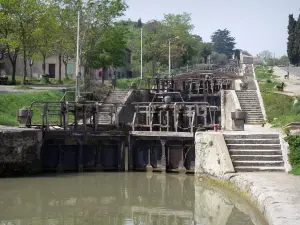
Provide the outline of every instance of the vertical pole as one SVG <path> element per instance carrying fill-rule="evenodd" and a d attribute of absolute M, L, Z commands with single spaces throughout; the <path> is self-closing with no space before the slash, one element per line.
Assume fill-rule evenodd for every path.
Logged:
<path fill-rule="evenodd" d="M 169 40 L 169 78 L 171 75 L 171 40 Z"/>
<path fill-rule="evenodd" d="M 79 40 L 80 26 L 79 28 L 80 24 L 80 13 L 78 10 L 78 17 L 77 34 L 77 43 L 76 60 L 76 66 L 75 70 L 76 78 L 76 101 L 78 101 L 80 94 L 80 85 L 79 68 Z"/>
<path fill-rule="evenodd" d="M 165 148 L 166 140 L 161 140 L 162 149 L 161 164 L 161 172 L 165 173 L 166 171 L 166 159 Z"/>
<path fill-rule="evenodd" d="M 140 62 L 141 60 L 140 64 L 141 62 L 140 69 L 140 74 L 141 72 L 140 76 L 142 81 L 143 75 L 143 29 L 141 26 L 141 49 Z"/>

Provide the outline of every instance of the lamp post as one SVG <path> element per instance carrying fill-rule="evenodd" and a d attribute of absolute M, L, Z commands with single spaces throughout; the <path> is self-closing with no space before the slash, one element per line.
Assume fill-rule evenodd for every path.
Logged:
<path fill-rule="evenodd" d="M 142 81 L 143 75 L 143 28 L 141 18 L 139 19 L 137 25 L 139 29 L 140 27 L 140 78 Z"/>
<path fill-rule="evenodd" d="M 80 96 L 80 81 L 79 64 L 79 42 L 80 36 L 79 38 L 80 32 L 80 13 L 78 10 L 78 17 L 77 34 L 77 43 L 76 60 L 76 65 L 75 69 L 76 79 L 76 94 L 75 98 L 76 102 L 79 100 Z"/>
<path fill-rule="evenodd" d="M 169 44 L 169 77 L 171 77 L 171 39 L 168 40 Z M 173 39 L 179 39 L 179 37 L 177 36 Z"/>

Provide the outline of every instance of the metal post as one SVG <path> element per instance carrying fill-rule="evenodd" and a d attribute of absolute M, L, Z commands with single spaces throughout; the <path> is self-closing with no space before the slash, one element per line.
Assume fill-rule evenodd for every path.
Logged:
<path fill-rule="evenodd" d="M 169 78 L 171 75 L 171 40 L 169 40 Z"/>
<path fill-rule="evenodd" d="M 78 66 L 79 62 L 79 43 L 80 27 L 80 13 L 78 10 L 78 17 L 77 34 L 77 43 L 76 60 L 76 66 L 75 70 L 76 78 L 76 95 L 75 97 L 77 102 L 79 100 L 80 92 L 80 83 L 79 64 Z"/>
<path fill-rule="evenodd" d="M 141 26 L 141 52 L 140 59 L 141 63 L 140 68 L 140 72 L 141 74 L 140 75 L 142 81 L 143 75 L 143 44 L 142 46 L 143 42 L 143 29 Z"/>

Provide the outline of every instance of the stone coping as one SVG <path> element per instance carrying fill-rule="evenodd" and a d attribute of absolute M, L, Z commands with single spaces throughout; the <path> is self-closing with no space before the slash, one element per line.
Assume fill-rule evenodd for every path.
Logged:
<path fill-rule="evenodd" d="M 249 195 L 250 199 L 264 215 L 270 225 L 296 225 L 300 224 L 300 177 L 278 172 L 254 172 L 250 173 L 233 173 L 227 174 L 222 177 L 219 177 L 219 180 L 228 181 L 241 190 Z"/>

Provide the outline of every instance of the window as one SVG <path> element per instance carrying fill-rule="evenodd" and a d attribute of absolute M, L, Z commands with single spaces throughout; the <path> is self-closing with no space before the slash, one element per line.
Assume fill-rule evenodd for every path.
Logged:
<path fill-rule="evenodd" d="M 67 64 L 67 75 L 73 75 L 74 73 L 74 64 Z"/>

